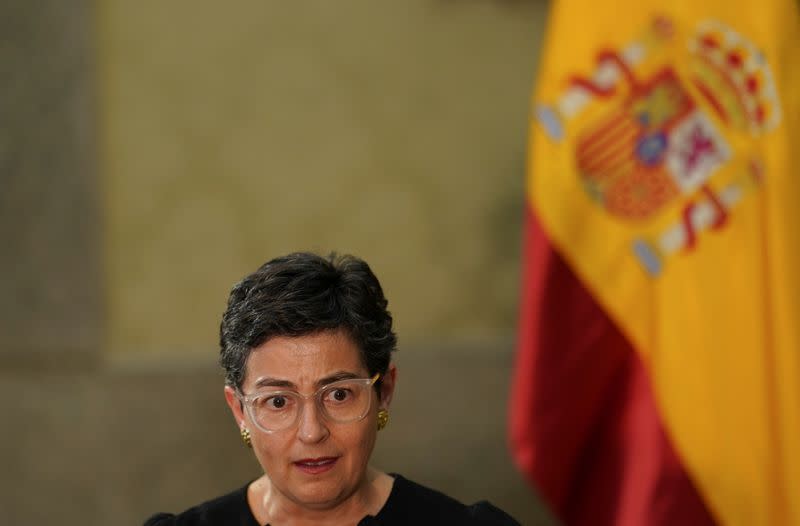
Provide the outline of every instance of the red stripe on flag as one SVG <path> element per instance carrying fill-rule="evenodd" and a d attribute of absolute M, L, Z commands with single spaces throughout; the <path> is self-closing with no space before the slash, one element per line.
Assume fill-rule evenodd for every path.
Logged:
<path fill-rule="evenodd" d="M 510 408 L 510 437 L 512 452 L 517 464 L 566 526 L 660 526 L 684 524 L 699 526 L 716 524 L 688 476 L 668 438 L 656 408 L 647 372 L 637 353 L 547 239 L 533 213 L 527 211 L 519 337 Z"/>

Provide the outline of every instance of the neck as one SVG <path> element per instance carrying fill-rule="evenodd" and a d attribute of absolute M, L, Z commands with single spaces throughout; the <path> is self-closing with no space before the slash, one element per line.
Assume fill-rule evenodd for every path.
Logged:
<path fill-rule="evenodd" d="M 270 524 L 270 526 L 294 526 L 317 525 L 321 526 L 350 524 L 355 525 L 366 515 L 376 515 L 388 498 L 394 480 L 384 473 L 368 468 L 362 481 L 352 493 L 334 502 L 322 503 L 317 506 L 309 507 L 290 499 L 274 486 L 266 474 L 252 484 L 248 491 L 248 501 L 255 517 L 260 524 Z"/>

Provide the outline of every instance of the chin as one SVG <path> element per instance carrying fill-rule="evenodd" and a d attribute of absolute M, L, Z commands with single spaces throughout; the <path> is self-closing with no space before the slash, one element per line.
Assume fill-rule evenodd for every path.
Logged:
<path fill-rule="evenodd" d="M 326 509 L 336 504 L 345 498 L 346 494 L 345 488 L 340 484 L 330 481 L 317 481 L 313 482 L 307 482 L 295 487 L 293 492 L 296 502 L 307 508 L 314 509 Z"/>

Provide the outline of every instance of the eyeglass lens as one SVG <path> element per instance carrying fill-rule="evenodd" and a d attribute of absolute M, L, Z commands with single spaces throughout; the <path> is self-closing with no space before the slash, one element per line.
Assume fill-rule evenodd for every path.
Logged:
<path fill-rule="evenodd" d="M 316 393 L 315 400 L 324 417 L 331 421 L 342 423 L 358 420 L 364 417 L 369 409 L 371 399 L 369 382 L 360 379 L 339 381 L 325 387 Z M 263 392 L 253 399 L 251 403 L 253 418 L 260 427 L 270 431 L 283 429 L 292 425 L 297 419 L 306 400 L 298 394 L 290 391 Z"/>

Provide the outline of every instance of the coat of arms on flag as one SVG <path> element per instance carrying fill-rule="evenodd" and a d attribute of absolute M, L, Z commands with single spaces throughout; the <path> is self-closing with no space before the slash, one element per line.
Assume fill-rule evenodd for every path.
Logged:
<path fill-rule="evenodd" d="M 752 43 L 728 26 L 716 21 L 702 21 L 691 36 L 680 40 L 670 19 L 657 16 L 647 32 L 622 50 L 599 49 L 596 68 L 591 76 L 574 75 L 555 104 L 538 108 L 537 114 L 553 140 L 561 140 L 574 117 L 586 111 L 594 116 L 570 132 L 574 135 L 576 169 L 587 192 L 597 204 L 619 219 L 644 223 L 671 208 L 673 217 L 670 223 L 637 236 L 631 243 L 633 254 L 652 277 L 660 274 L 666 257 L 675 252 L 694 249 L 698 231 L 724 226 L 728 214 L 743 194 L 757 187 L 764 172 L 759 153 L 732 146 L 769 131 L 780 123 L 781 111 L 768 62 Z M 636 66 L 647 60 L 653 63 L 644 75 Z"/>

